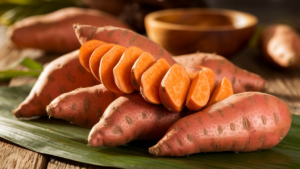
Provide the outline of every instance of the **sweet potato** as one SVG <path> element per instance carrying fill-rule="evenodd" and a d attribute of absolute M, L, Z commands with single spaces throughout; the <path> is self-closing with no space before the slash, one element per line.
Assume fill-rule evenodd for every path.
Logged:
<path fill-rule="evenodd" d="M 131 81 L 134 88 L 138 91 L 140 91 L 141 78 L 143 74 L 155 61 L 154 57 L 149 53 L 148 52 L 144 52 L 136 61 L 132 67 L 131 74 Z"/>
<path fill-rule="evenodd" d="M 197 67 L 185 68 L 190 71 L 188 71 L 191 78 L 192 79 L 197 75 L 198 75 L 200 71 L 203 71 L 205 74 L 208 80 L 210 88 L 210 93 L 211 95 L 215 87 L 216 83 L 216 81 L 214 73 L 210 68 L 202 66 L 195 66 Z"/>
<path fill-rule="evenodd" d="M 141 94 L 145 100 L 151 103 L 156 104 L 161 104 L 161 101 L 159 95 L 159 90 L 161 82 L 164 76 L 167 72 L 169 70 L 170 66 L 165 59 L 161 58 L 162 59 L 158 59 L 150 68 L 146 70 L 142 76 L 141 81 L 141 85 L 140 90 Z"/>
<path fill-rule="evenodd" d="M 234 93 L 239 93 L 247 91 L 260 91 L 264 90 L 266 84 L 265 80 L 258 75 L 249 72 L 243 69 L 239 68 L 229 61 L 223 57 L 219 56 L 215 54 L 201 53 L 194 53 L 196 54 L 192 54 L 177 56 L 173 57 L 175 61 L 184 66 L 185 67 L 189 67 L 204 66 L 209 68 L 213 70 L 215 74 L 216 82 L 216 84 L 219 84 L 223 78 L 224 77 L 226 77 L 231 81 Z M 189 70 L 188 68 L 187 71 Z"/>
<path fill-rule="evenodd" d="M 159 140 L 165 133 L 172 124 L 182 117 L 183 113 L 172 113 L 163 107 L 164 106 L 150 104 L 143 99 L 140 94 L 128 94 L 120 97 L 111 103 L 105 111 L 99 122 L 93 127 L 89 134 L 88 141 L 88 146 L 94 147 L 99 146 L 105 146 L 109 147 L 122 145 L 134 140 Z"/>
<path fill-rule="evenodd" d="M 106 44 L 107 43 L 102 41 L 96 40 L 91 40 L 81 46 L 79 52 L 79 58 L 80 62 L 85 69 L 89 72 L 91 72 L 90 65 L 89 66 L 91 56 L 92 54 L 95 50 L 97 48 L 102 45 Z"/>
<path fill-rule="evenodd" d="M 292 116 L 288 106 L 281 100 L 271 95 L 257 92 L 244 92 L 246 93 L 236 94 L 231 96 L 197 113 L 184 117 L 173 124 L 161 140 L 154 146 L 149 149 L 149 151 L 152 155 L 159 156 L 182 156 L 202 152 L 219 152 L 223 151 L 246 152 L 267 149 L 277 145 L 287 134 L 291 125 Z"/>
<path fill-rule="evenodd" d="M 131 70 L 135 62 L 143 52 L 142 50 L 134 46 L 128 48 L 127 49 L 122 56 L 119 61 L 117 65 L 113 68 L 114 79 L 117 86 L 121 91 L 128 94 L 134 92 L 135 90 L 131 82 Z"/>
<path fill-rule="evenodd" d="M 114 80 L 113 69 L 119 61 L 121 57 L 126 49 L 124 46 L 119 45 L 115 45 L 112 49 L 103 56 L 100 63 L 99 72 L 101 83 L 109 90 L 115 93 L 119 93 L 119 94 L 123 93 L 116 85 L 115 81 Z"/>
<path fill-rule="evenodd" d="M 106 45 L 102 45 L 95 49 L 90 58 L 89 62 L 89 66 L 91 70 L 92 73 L 96 79 L 100 82 L 101 82 L 99 72 L 100 63 L 103 56 L 116 45 L 114 44 L 104 44 Z"/>
<path fill-rule="evenodd" d="M 226 98 L 232 95 L 233 93 L 232 85 L 230 81 L 225 77 L 224 77 L 222 81 L 221 81 L 213 92 L 208 103 L 207 102 L 207 106 L 211 105 L 225 99 Z"/>
<path fill-rule="evenodd" d="M 111 92 L 104 87 L 105 86 L 101 84 L 95 86 L 83 88 L 79 88 L 73 91 L 61 95 L 55 99 L 48 105 L 46 109 L 48 115 L 57 118 L 66 120 L 74 124 L 85 127 L 92 128 L 95 124 L 99 122 L 99 120 L 104 112 L 111 102 L 118 98 L 120 95 Z"/>
<path fill-rule="evenodd" d="M 198 111 L 202 108 L 208 103 L 210 96 L 210 84 L 205 72 L 203 71 L 205 70 L 201 70 L 193 79 L 189 88 L 186 100 L 186 105 L 190 110 L 194 111 Z"/>
<path fill-rule="evenodd" d="M 190 78 L 188 74 L 182 66 L 176 63 L 170 68 L 163 78 L 160 85 L 159 90 L 159 96 L 162 103 L 166 108 L 173 112 L 179 112 L 184 108 L 185 104 L 184 105 L 186 98 L 190 85 Z"/>
<path fill-rule="evenodd" d="M 274 24 L 276 25 L 267 26 L 269 27 L 265 28 L 261 35 L 261 47 L 263 54 L 264 58 L 270 63 L 278 67 L 286 69 L 298 67 L 300 63 L 300 38 L 297 32 L 290 27 L 286 25 L 280 24 Z"/>
<path fill-rule="evenodd" d="M 47 115 L 45 110 L 47 105 L 55 98 L 64 93 L 69 92 L 77 88 L 82 87 L 86 87 L 93 86 L 99 84 L 93 76 L 82 67 L 79 61 L 78 56 L 79 51 L 78 50 L 65 55 L 64 55 L 53 61 L 45 68 L 32 89 L 29 95 L 13 112 L 14 115 L 19 118 L 27 118 L 35 116 L 43 116 Z"/>
<path fill-rule="evenodd" d="M 113 43 L 124 46 L 124 47 L 128 48 L 132 46 L 135 46 L 139 48 L 145 52 L 149 52 L 156 60 L 160 58 L 164 58 L 172 66 L 175 62 L 176 63 L 172 58 L 170 54 L 157 44 L 145 37 L 141 35 L 127 29 L 109 26 L 105 27 L 96 27 L 88 25 L 81 25 L 77 24 L 73 26 L 77 37 L 80 43 L 83 44 L 88 41 L 92 39 L 95 39 L 103 41 L 109 43 Z"/>
<path fill-rule="evenodd" d="M 120 27 L 129 28 L 126 24 L 109 14 L 97 10 L 76 8 L 72 7 L 73 8 L 65 8 L 46 15 L 29 17 L 18 22 L 11 26 L 9 30 L 9 34 L 10 38 L 14 43 L 17 47 L 24 48 L 37 48 L 49 52 L 65 53 L 73 51 L 79 48 L 80 44 L 77 39 L 72 29 L 72 25 L 75 23 L 86 24 L 97 26 L 104 26 L 108 25 Z"/>

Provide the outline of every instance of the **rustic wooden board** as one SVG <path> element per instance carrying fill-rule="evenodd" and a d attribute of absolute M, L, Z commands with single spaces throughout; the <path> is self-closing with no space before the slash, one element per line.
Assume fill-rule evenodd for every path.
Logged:
<path fill-rule="evenodd" d="M 40 154 L 24 148 L 22 148 L 1 138 L 0 139 L 0 168 L 15 169 L 42 169 L 46 168 L 48 161 L 48 157 L 45 155 Z"/>

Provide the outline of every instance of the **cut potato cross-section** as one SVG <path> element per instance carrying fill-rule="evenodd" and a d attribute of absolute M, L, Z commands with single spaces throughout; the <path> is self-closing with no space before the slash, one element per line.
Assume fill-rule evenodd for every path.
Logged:
<path fill-rule="evenodd" d="M 90 63 L 90 69 L 95 78 L 100 82 L 101 82 L 100 79 L 99 72 L 100 62 L 103 56 L 116 45 L 114 44 L 105 44 L 103 45 L 102 45 L 95 49 L 90 58 L 89 65 Z"/>
<path fill-rule="evenodd" d="M 224 77 L 220 83 L 216 88 L 211 96 L 211 97 L 207 105 L 208 106 L 225 99 L 226 98 L 232 95 L 233 95 L 233 90 L 231 82 L 225 77 Z"/>
<path fill-rule="evenodd" d="M 136 61 L 133 66 L 131 70 L 131 82 L 134 88 L 138 91 L 140 91 L 141 78 L 144 72 L 154 63 L 155 63 L 155 59 L 150 53 L 146 52 L 144 52 Z"/>
<path fill-rule="evenodd" d="M 146 70 L 142 76 L 141 81 L 141 85 L 140 90 L 142 95 L 145 100 L 151 103 L 156 104 L 161 104 L 161 101 L 159 97 L 159 90 L 161 82 L 164 76 L 167 72 L 169 70 L 170 66 L 166 60 L 162 58 L 160 58 L 148 69 Z"/>
<path fill-rule="evenodd" d="M 210 86 L 209 81 L 204 71 L 203 70 L 196 74 L 196 75 L 193 79 L 190 87 L 189 88 L 189 89 L 186 101 L 186 105 L 189 109 L 193 111 L 197 111 L 204 107 L 208 102 L 209 101 L 210 93 Z"/>
<path fill-rule="evenodd" d="M 112 92 L 120 94 L 123 93 L 117 86 L 115 83 L 113 73 L 113 69 L 119 61 L 126 49 L 125 47 L 120 45 L 116 45 L 102 57 L 100 64 L 99 73 L 101 82 L 106 88 Z"/>
<path fill-rule="evenodd" d="M 87 42 L 82 45 L 79 51 L 79 60 L 82 66 L 89 72 L 91 72 L 90 68 L 89 63 L 90 58 L 95 49 L 104 44 L 106 44 L 107 43 L 102 41 L 96 40 L 91 40 Z"/>
<path fill-rule="evenodd" d="M 163 104 L 165 107 L 173 112 L 180 112 L 184 107 L 186 98 L 190 84 L 190 78 L 184 67 L 178 64 L 174 64 L 169 70 L 164 77 L 162 81 L 160 86 L 159 93 L 160 99 Z"/>
<path fill-rule="evenodd" d="M 143 52 L 142 50 L 134 46 L 130 47 L 124 52 L 124 53 L 118 63 L 114 68 L 113 71 L 114 75 L 114 79 L 117 86 L 121 91 L 127 94 L 134 92 L 135 90 L 131 82 L 131 70 L 135 62 Z"/>

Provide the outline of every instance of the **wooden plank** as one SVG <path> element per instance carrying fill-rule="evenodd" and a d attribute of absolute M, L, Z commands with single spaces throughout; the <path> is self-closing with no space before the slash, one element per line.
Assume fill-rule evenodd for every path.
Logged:
<path fill-rule="evenodd" d="M 37 153 L 27 149 L 22 148 L 16 145 L 1 138 L 0 139 L 0 168 L 11 169 L 45 169 L 47 165 L 48 160 L 47 156 Z"/>
<path fill-rule="evenodd" d="M 51 157 L 48 163 L 47 169 L 114 169 L 116 168 L 108 167 L 98 166 L 87 164 L 82 163 L 74 161 L 68 160 L 62 158 L 56 157 Z"/>

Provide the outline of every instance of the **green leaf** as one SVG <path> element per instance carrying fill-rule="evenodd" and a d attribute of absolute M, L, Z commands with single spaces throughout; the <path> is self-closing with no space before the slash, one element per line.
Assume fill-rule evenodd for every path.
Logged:
<path fill-rule="evenodd" d="M 16 77 L 23 76 L 32 76 L 37 77 L 39 76 L 41 72 L 39 71 L 25 71 L 11 70 L 8 70 L 4 71 L 0 71 L 0 81 L 6 80 L 9 79 Z"/>
<path fill-rule="evenodd" d="M 31 86 L 22 86 L 20 87 L 0 87 L 0 137 L 37 152 L 47 154 L 94 165 L 106 166 L 135 169 L 140 168 L 148 169 L 153 168 L 179 169 L 194 168 L 296 168 L 300 166 L 300 117 L 293 114 L 293 120 L 291 130 L 283 141 L 278 145 L 273 148 L 267 150 L 247 153 L 235 153 L 231 152 L 213 153 L 203 153 L 192 155 L 188 157 L 153 157 L 148 152 L 148 148 L 157 142 L 136 141 L 129 144 L 117 147 L 91 148 L 87 146 L 85 141 L 89 133 L 89 129 L 76 126 L 61 120 L 55 119 L 42 118 L 37 120 L 27 121 L 22 121 L 15 118 L 11 112 L 30 92 Z"/>
<path fill-rule="evenodd" d="M 21 63 L 21 65 L 22 65 L 30 69 L 41 70 L 43 70 L 43 66 L 37 62 L 31 59 L 26 57 L 26 58 L 23 59 Z"/>
<path fill-rule="evenodd" d="M 6 68 L 6 70 L 10 70 L 14 68 L 19 65 L 22 65 L 30 69 L 37 70 L 43 70 L 43 66 L 37 62 L 27 57 L 23 58 L 22 58 L 13 63 Z"/>

